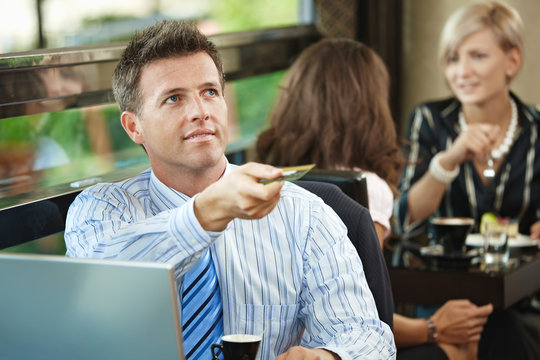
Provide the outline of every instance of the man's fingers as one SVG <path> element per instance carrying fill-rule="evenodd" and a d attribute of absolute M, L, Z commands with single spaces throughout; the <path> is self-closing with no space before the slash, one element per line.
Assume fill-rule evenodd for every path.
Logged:
<path fill-rule="evenodd" d="M 477 310 L 477 315 L 479 316 L 483 316 L 487 317 L 488 315 L 492 313 L 493 309 L 493 305 L 491 304 L 486 304 L 486 305 L 478 307 Z"/>
<path fill-rule="evenodd" d="M 250 207 L 242 209 L 243 213 L 241 217 L 247 219 L 251 218 L 258 219 L 263 217 L 270 213 L 277 205 L 279 202 L 280 197 L 280 193 L 278 191 L 277 195 L 270 199 L 263 202 L 259 201 L 253 201 Z"/>
<path fill-rule="evenodd" d="M 251 162 L 243 165 L 239 167 L 244 173 L 256 179 L 273 179 L 279 177 L 282 173 L 281 169 L 270 165 Z"/>

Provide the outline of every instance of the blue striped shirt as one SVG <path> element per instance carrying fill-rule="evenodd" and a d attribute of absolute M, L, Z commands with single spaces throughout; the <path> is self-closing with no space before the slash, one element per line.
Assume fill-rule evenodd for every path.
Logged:
<path fill-rule="evenodd" d="M 65 236 L 67 256 L 164 262 L 174 264 L 177 285 L 180 289 L 183 274 L 194 264 L 206 249 L 211 248 L 223 298 L 225 334 L 234 333 L 262 334 L 265 329 L 259 359 L 272 359 L 296 344 L 316 349 L 322 347 L 336 353 L 343 359 L 394 359 L 396 351 L 392 333 L 389 327 L 379 320 L 374 300 L 367 284 L 360 259 L 346 234 L 347 230 L 334 211 L 314 195 L 291 183 L 286 183 L 282 189 L 280 202 L 270 214 L 259 220 L 234 219 L 222 232 L 208 232 L 201 227 L 195 216 L 191 198 L 168 187 L 159 181 L 151 171 L 147 170 L 135 177 L 118 183 L 97 184 L 83 191 L 69 208 Z"/>

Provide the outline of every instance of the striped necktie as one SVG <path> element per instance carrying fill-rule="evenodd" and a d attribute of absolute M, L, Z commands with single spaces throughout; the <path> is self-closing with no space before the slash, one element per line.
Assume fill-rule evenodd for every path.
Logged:
<path fill-rule="evenodd" d="M 217 343 L 221 343 L 221 337 L 224 333 L 223 326 L 223 316 L 222 303 L 219 285 L 214 265 L 209 248 L 203 255 L 201 259 L 184 275 L 182 287 L 182 323 L 184 352 L 186 360 L 193 359 L 212 359 L 211 344 Z"/>

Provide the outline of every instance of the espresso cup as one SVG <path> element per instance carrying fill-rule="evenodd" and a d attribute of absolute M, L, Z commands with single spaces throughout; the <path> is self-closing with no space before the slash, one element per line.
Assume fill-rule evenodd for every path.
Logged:
<path fill-rule="evenodd" d="M 438 217 L 432 219 L 431 222 L 436 234 L 438 242 L 443 246 L 444 255 L 458 255 L 465 252 L 465 241 L 474 224 L 474 218 L 456 217 Z"/>
<path fill-rule="evenodd" d="M 219 360 L 219 353 L 222 352 L 224 356 L 224 360 L 255 360 L 261 340 L 261 336 L 244 334 L 230 334 L 222 337 L 222 344 L 212 344 L 211 349 L 214 360 Z"/>

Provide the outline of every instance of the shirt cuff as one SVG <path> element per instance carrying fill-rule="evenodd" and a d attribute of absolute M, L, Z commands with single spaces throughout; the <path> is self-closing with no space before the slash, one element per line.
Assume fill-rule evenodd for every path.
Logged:
<path fill-rule="evenodd" d="M 208 231 L 204 230 L 195 215 L 194 208 L 194 201 L 197 195 L 195 195 L 182 206 L 176 209 L 176 214 L 171 218 L 171 222 L 170 224 L 172 233 L 179 239 L 179 246 L 185 249 L 186 251 L 195 253 L 206 248 L 218 238 L 222 233 L 222 231 L 218 232 Z"/>

